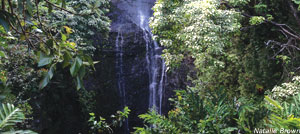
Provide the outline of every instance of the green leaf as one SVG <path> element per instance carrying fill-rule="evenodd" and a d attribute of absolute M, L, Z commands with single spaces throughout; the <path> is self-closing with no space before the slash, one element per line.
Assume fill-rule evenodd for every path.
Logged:
<path fill-rule="evenodd" d="M 79 76 L 77 76 L 76 79 L 76 89 L 78 90 L 82 88 L 84 88 L 82 78 L 81 80 Z"/>
<path fill-rule="evenodd" d="M 33 11 L 33 5 L 31 1 L 32 0 L 27 0 L 26 3 L 27 8 L 26 8 L 30 16 L 32 15 Z"/>
<path fill-rule="evenodd" d="M 84 79 L 82 78 L 84 77 L 86 73 L 86 69 L 84 65 L 80 67 L 79 74 L 80 79 Z"/>
<path fill-rule="evenodd" d="M 265 96 L 265 98 L 268 102 L 272 104 L 276 107 L 281 110 L 283 109 L 278 102 L 272 99 L 267 96 Z"/>
<path fill-rule="evenodd" d="M 299 4 L 300 4 L 300 0 L 293 0 L 294 3 Z"/>
<path fill-rule="evenodd" d="M 3 15 L 0 15 L 0 26 L 1 24 L 7 33 L 9 30 L 9 26 L 8 22 L 1 17 Z M 0 11 L 0 13 L 1 13 L 1 12 Z"/>
<path fill-rule="evenodd" d="M 50 39 L 46 41 L 46 45 L 50 48 L 55 46 L 55 43 L 53 39 Z"/>
<path fill-rule="evenodd" d="M 42 52 L 39 52 L 39 58 L 38 67 L 40 67 L 50 64 L 52 62 L 53 58 L 52 56 L 48 56 Z"/>
<path fill-rule="evenodd" d="M 23 13 L 24 5 L 23 4 L 23 0 L 19 0 L 17 1 L 18 3 L 18 11 L 21 15 Z"/>
<path fill-rule="evenodd" d="M 57 0 L 56 3 L 57 4 L 63 3 L 62 2 L 62 0 Z"/>
<path fill-rule="evenodd" d="M 12 14 L 6 11 L 2 10 L 0 10 L 0 25 L 1 25 L 6 29 L 4 30 L 9 31 L 10 25 L 9 27 L 9 22 L 11 22 L 13 26 L 15 23 L 14 24 L 15 20 L 15 19 Z"/>
<path fill-rule="evenodd" d="M 47 73 L 44 77 L 42 81 L 40 82 L 39 87 L 41 89 L 42 89 L 47 86 L 51 79 L 52 79 L 54 71 L 55 65 L 54 63 L 50 68 Z"/>
<path fill-rule="evenodd" d="M 1 133 L 2 134 L 39 134 L 30 130 L 19 130 L 17 131 L 9 131 Z"/>
<path fill-rule="evenodd" d="M 79 70 L 82 65 L 83 62 L 82 61 L 79 57 L 76 57 L 70 69 L 70 72 L 73 77 L 77 74 Z"/>
<path fill-rule="evenodd" d="M 0 58 L 7 58 L 6 54 L 2 51 L 0 51 Z"/>
<path fill-rule="evenodd" d="M 12 126 L 13 126 L 17 123 L 21 122 L 25 119 L 24 115 L 19 108 L 14 107 L 14 105 L 8 103 L 6 104 L 2 104 L 2 106 L 0 112 L 0 130 L 2 130 L 7 127 Z"/>
<path fill-rule="evenodd" d="M 70 65 L 70 62 L 72 58 L 71 54 L 67 51 L 66 51 L 63 57 L 64 59 L 63 64 L 63 68 L 64 68 Z"/>
<path fill-rule="evenodd" d="M 66 35 L 62 33 L 61 32 L 61 37 L 62 41 L 66 41 L 67 39 Z"/>
<path fill-rule="evenodd" d="M 48 3 L 48 13 L 51 13 L 53 9 L 52 5 Z"/>
<path fill-rule="evenodd" d="M 66 8 L 66 0 L 62 0 L 62 8 Z"/>

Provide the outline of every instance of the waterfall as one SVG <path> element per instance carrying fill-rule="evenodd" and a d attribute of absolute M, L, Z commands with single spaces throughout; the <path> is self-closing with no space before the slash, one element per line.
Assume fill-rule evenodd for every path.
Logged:
<path fill-rule="evenodd" d="M 166 81 L 166 74 L 165 76 L 166 72 L 166 67 L 165 63 L 163 59 L 161 59 L 161 68 L 162 66 L 161 72 L 161 76 L 158 90 L 159 98 L 159 114 L 162 114 L 162 103 L 164 91 L 163 88 L 164 90 L 164 84 L 165 86 L 164 82 Z"/>
<path fill-rule="evenodd" d="M 137 117 L 140 114 L 144 113 L 149 109 L 155 108 L 156 112 L 162 115 L 164 91 L 164 87 L 166 80 L 166 67 L 161 56 L 162 52 L 162 49 L 157 42 L 152 39 L 153 37 L 149 24 L 149 19 L 153 13 L 151 9 L 155 1 L 156 0 L 114 0 L 112 1 L 116 8 L 115 12 L 111 13 L 114 19 L 111 28 L 114 33 L 118 33 L 114 43 L 115 47 L 116 67 L 117 88 L 121 99 L 121 107 L 127 106 L 135 111 L 130 114 L 129 124 L 127 119 L 124 123 L 125 130 L 124 133 L 129 134 L 129 127 L 140 121 Z M 126 48 L 126 56 L 124 54 Z"/>
<path fill-rule="evenodd" d="M 144 29 L 143 30 L 143 37 L 146 43 L 146 58 L 148 71 L 149 77 L 149 109 L 154 108 L 160 114 L 161 114 L 163 94 L 165 74 L 165 66 L 164 61 L 161 57 L 161 48 L 156 42 L 152 40 L 152 36 L 150 32 Z"/>
<path fill-rule="evenodd" d="M 121 31 L 121 26 L 118 31 L 118 34 L 116 38 L 115 45 L 116 57 L 116 61 L 117 79 L 117 84 L 120 96 L 122 100 L 121 103 L 121 107 L 124 108 L 127 104 L 126 96 L 125 83 L 123 68 L 124 67 L 123 62 L 123 57 L 124 53 L 123 49 L 124 39 L 123 35 Z M 125 133 L 128 133 L 129 131 L 128 119 L 126 119 L 125 122 Z"/>
<path fill-rule="evenodd" d="M 143 31 L 143 37 L 146 43 L 145 42 L 146 48 L 146 58 L 149 77 L 149 109 L 154 108 L 160 115 L 162 111 L 162 102 L 164 89 L 165 75 L 165 66 L 164 61 L 161 56 L 162 52 L 161 53 L 162 48 L 159 46 L 157 42 L 152 40 L 153 36 L 149 27 L 149 21 L 150 15 L 149 10 L 144 10 L 143 6 L 139 6 L 138 10 L 140 22 L 140 26 Z M 137 5 L 144 5 L 141 3 Z"/>

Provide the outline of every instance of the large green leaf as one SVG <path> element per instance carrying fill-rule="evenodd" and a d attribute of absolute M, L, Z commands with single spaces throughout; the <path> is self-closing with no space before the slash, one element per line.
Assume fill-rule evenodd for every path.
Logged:
<path fill-rule="evenodd" d="M 265 100 L 267 101 L 276 107 L 281 110 L 284 109 L 280 106 L 279 102 L 276 101 L 267 96 L 265 96 Z"/>
<path fill-rule="evenodd" d="M 84 88 L 82 78 L 81 80 L 79 76 L 77 76 L 76 79 L 76 89 L 78 90 L 82 88 Z"/>
<path fill-rule="evenodd" d="M 50 64 L 52 62 L 53 58 L 52 56 L 48 56 L 42 52 L 39 53 L 39 58 L 38 67 L 40 67 Z"/>
<path fill-rule="evenodd" d="M 77 74 L 79 70 L 82 65 L 83 62 L 82 61 L 79 57 L 76 57 L 70 69 L 70 72 L 73 77 Z"/>
<path fill-rule="evenodd" d="M 70 65 L 70 62 L 72 58 L 71 54 L 67 51 L 66 51 L 63 57 L 63 68 L 64 68 Z"/>
<path fill-rule="evenodd" d="M 292 1 L 296 3 L 296 4 L 300 4 L 300 0 L 294 0 Z"/>
<path fill-rule="evenodd" d="M 8 104 L 1 104 L 0 115 L 0 133 L 3 134 L 37 134 L 37 133 L 30 130 L 16 130 L 18 131 L 12 130 L 4 132 L 3 131 L 3 130 L 7 130 L 16 125 L 16 123 L 19 123 L 24 121 L 25 117 L 23 113 L 20 109 L 16 107 L 12 104 L 6 103 Z"/>
<path fill-rule="evenodd" d="M 40 82 L 39 87 L 41 89 L 42 89 L 47 86 L 51 79 L 52 79 L 55 67 L 55 64 L 51 66 L 47 73 L 44 77 L 42 81 Z"/>
<path fill-rule="evenodd" d="M 7 127 L 13 126 L 17 123 L 22 122 L 25 118 L 24 114 L 22 112 L 19 108 L 15 107 L 14 106 L 14 105 L 8 103 L 6 104 L 2 104 L 0 112 L 0 130 L 2 130 L 6 128 Z"/>
<path fill-rule="evenodd" d="M 0 58 L 6 58 L 6 54 L 2 51 L 0 51 Z"/>
<path fill-rule="evenodd" d="M 85 77 L 86 71 L 86 67 L 85 66 L 81 66 L 79 72 L 78 71 L 78 76 L 81 78 L 79 79 L 83 79 L 84 75 Z"/>
<path fill-rule="evenodd" d="M 10 24 L 15 25 L 15 23 L 14 23 L 16 19 L 14 18 L 12 14 L 6 11 L 0 9 L 0 25 L 1 25 L 6 29 L 4 30 L 9 31 L 10 28 L 9 23 L 12 23 Z"/>
<path fill-rule="evenodd" d="M 4 26 L 2 27 L 7 31 L 5 32 L 9 31 L 9 25 L 4 15 L 4 13 L 3 15 L 1 11 L 0 13 L 0 25 Z"/>

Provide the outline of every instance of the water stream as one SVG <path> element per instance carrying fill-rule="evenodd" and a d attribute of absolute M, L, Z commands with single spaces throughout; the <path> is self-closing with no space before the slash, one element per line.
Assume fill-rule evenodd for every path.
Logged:
<path fill-rule="evenodd" d="M 155 0 L 126 0 L 122 1 L 118 1 L 117 8 L 121 10 L 122 14 L 121 15 L 123 19 L 119 19 L 118 22 L 115 22 L 118 27 L 118 30 L 114 30 L 118 33 L 115 41 L 116 61 L 117 81 L 119 93 L 122 100 L 121 106 L 123 107 L 130 104 L 130 100 L 127 100 L 128 97 L 126 91 L 131 89 L 126 89 L 127 85 L 131 83 L 126 83 L 126 78 L 125 80 L 124 74 L 128 73 L 124 67 L 125 64 L 124 61 L 125 47 L 123 34 L 131 30 L 126 27 L 122 27 L 123 22 L 125 18 L 128 22 L 128 20 L 138 26 L 142 31 L 142 37 L 145 43 L 145 62 L 146 60 L 145 68 L 147 68 L 148 76 L 148 81 L 149 85 L 145 85 L 149 90 L 149 97 L 148 108 L 150 109 L 154 108 L 159 114 L 162 114 L 162 108 L 164 89 L 164 84 L 166 80 L 166 75 L 165 71 L 166 69 L 164 61 L 161 57 L 162 49 L 157 42 L 152 40 L 153 34 L 152 36 L 151 30 L 149 26 L 149 19 L 152 15 L 153 11 L 151 9 L 155 1 Z M 126 128 L 125 133 L 129 133 L 128 120 L 124 123 Z M 137 35 L 135 34 L 135 40 Z"/>
<path fill-rule="evenodd" d="M 124 38 L 121 30 L 121 26 L 118 31 L 118 34 L 116 38 L 115 45 L 116 57 L 116 61 L 117 79 L 117 85 L 119 92 L 121 100 L 121 106 L 123 109 L 126 105 L 127 106 L 126 92 L 125 87 L 125 83 L 123 67 L 124 67 L 123 60 L 124 50 L 123 52 Z M 128 119 L 126 119 L 124 124 L 125 126 L 125 133 L 127 133 L 129 132 Z"/>
<path fill-rule="evenodd" d="M 162 48 L 159 46 L 157 42 L 152 40 L 153 35 L 152 34 L 149 25 L 149 19 L 152 15 L 151 6 L 148 1 L 142 0 L 138 0 L 136 1 L 137 5 L 139 24 L 140 26 L 143 31 L 143 37 L 146 42 L 146 59 L 148 67 L 149 81 L 149 109 L 154 108 L 156 109 L 159 114 L 161 114 L 162 104 L 162 100 L 164 84 L 165 74 L 165 65 L 163 60 L 161 57 L 162 51 L 161 53 Z"/>

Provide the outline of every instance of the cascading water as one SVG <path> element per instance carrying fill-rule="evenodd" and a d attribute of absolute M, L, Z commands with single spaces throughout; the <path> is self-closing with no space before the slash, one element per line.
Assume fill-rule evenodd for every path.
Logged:
<path fill-rule="evenodd" d="M 162 99 L 164 86 L 165 72 L 165 66 L 164 61 L 161 57 L 161 50 L 162 48 L 154 41 L 152 41 L 152 36 L 148 30 L 145 30 L 143 27 L 143 31 L 144 35 L 143 34 L 144 39 L 146 42 L 146 59 L 148 67 L 149 81 L 149 108 L 155 108 L 156 111 L 160 114 L 161 114 L 162 104 Z"/>
<path fill-rule="evenodd" d="M 123 56 L 124 52 L 123 49 L 124 39 L 121 30 L 121 26 L 118 31 L 118 34 L 115 41 L 116 60 L 117 80 L 118 88 L 120 96 L 122 100 L 121 103 L 121 107 L 124 108 L 127 104 L 126 96 L 125 83 L 123 68 Z M 128 119 L 126 119 L 125 122 L 125 133 L 128 133 L 129 131 L 128 123 Z"/>
<path fill-rule="evenodd" d="M 162 73 L 161 71 L 161 76 L 158 90 L 159 100 L 159 113 L 162 114 L 162 103 L 164 91 L 164 87 L 166 79 L 166 74 L 165 76 L 166 72 L 166 67 L 165 62 L 162 58 L 161 60 L 161 64 L 162 70 L 161 68 Z"/>
<path fill-rule="evenodd" d="M 150 109 L 154 108 L 160 115 L 162 112 L 162 108 L 164 89 L 164 84 L 166 80 L 166 74 L 165 72 L 166 68 L 163 59 L 161 58 L 162 50 L 158 43 L 152 40 L 153 35 L 149 26 L 149 19 L 152 15 L 153 11 L 151 9 L 155 1 L 156 0 L 112 0 L 118 10 L 113 14 L 115 19 L 112 23 L 112 31 L 118 33 L 115 42 L 117 82 L 117 87 L 120 95 L 122 107 L 127 106 L 131 109 L 138 108 L 136 113 L 132 114 L 135 116 L 146 112 L 147 108 Z M 138 122 L 132 115 L 129 119 L 129 124 L 127 119 L 125 125 L 126 129 L 124 133 L 129 133 L 129 129 L 128 126 Z M 149 96 L 148 105 L 146 104 L 147 100 L 145 100 L 146 96 Z M 134 47 L 143 49 L 134 49 L 138 51 L 132 51 Z M 131 44 L 135 43 L 140 43 L 139 46 Z M 138 56 L 134 58 L 130 57 L 130 55 Z M 145 90 L 149 90 L 149 94 L 146 93 Z M 135 62 L 138 58 L 140 62 Z M 139 79 L 134 81 L 134 78 Z M 124 54 L 126 51 L 126 57 Z M 134 86 L 135 83 L 138 86 Z"/>
<path fill-rule="evenodd" d="M 151 31 L 149 27 L 149 21 L 150 15 L 152 11 L 148 10 L 145 10 L 145 8 L 142 4 L 146 2 L 142 0 L 138 0 L 137 2 L 139 6 L 138 7 L 138 11 L 139 15 L 138 17 L 140 22 L 139 24 L 143 31 L 143 37 L 146 42 L 146 59 L 148 67 L 149 81 L 149 108 L 155 108 L 159 114 L 161 114 L 162 108 L 162 99 L 164 86 L 165 72 L 165 66 L 164 61 L 161 57 L 162 51 L 161 53 L 162 48 L 159 46 L 157 42 L 152 40 L 152 35 Z M 148 8 L 150 7 L 146 7 L 146 9 Z"/>

